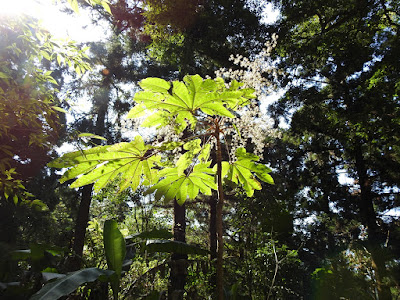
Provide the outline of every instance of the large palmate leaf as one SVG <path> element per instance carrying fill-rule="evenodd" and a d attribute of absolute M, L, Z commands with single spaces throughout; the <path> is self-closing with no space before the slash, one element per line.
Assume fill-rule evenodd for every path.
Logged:
<path fill-rule="evenodd" d="M 75 272 L 71 273 L 64 277 L 59 278 L 55 281 L 48 283 L 40 290 L 29 299 L 34 300 L 54 300 L 58 299 L 63 296 L 70 294 L 83 284 L 88 282 L 92 282 L 96 280 L 101 276 L 111 276 L 115 272 L 110 270 L 104 270 L 96 268 L 89 268 L 87 269 L 82 269 Z"/>
<path fill-rule="evenodd" d="M 176 125 L 176 129 L 180 132 L 184 130 L 189 123 L 193 127 L 196 125 L 196 117 L 200 111 L 211 116 L 223 116 L 231 118 L 235 117 L 230 110 L 235 110 L 238 106 L 246 104 L 249 99 L 254 98 L 254 90 L 248 89 L 242 89 L 240 84 L 236 82 L 232 83 L 230 88 L 226 88 L 224 81 L 220 78 L 216 80 L 207 79 L 205 80 L 198 75 L 190 76 L 186 75 L 183 82 L 175 80 L 172 84 L 172 90 L 170 85 L 167 81 L 157 78 L 147 78 L 139 82 L 144 91 L 136 93 L 134 99 L 137 104 L 128 114 L 127 118 L 134 118 L 143 116 L 147 113 L 152 112 L 143 123 L 142 126 L 164 126 L 174 120 Z"/>
<path fill-rule="evenodd" d="M 255 190 L 261 190 L 262 188 L 261 184 L 255 177 L 255 175 L 259 179 L 270 184 L 274 184 L 273 177 L 267 173 L 271 173 L 271 169 L 262 164 L 256 163 L 255 161 L 259 160 L 259 156 L 246 152 L 245 148 L 238 148 L 236 151 L 236 156 L 237 160 L 234 162 L 222 162 L 222 172 L 221 176 L 224 178 L 225 177 L 232 182 L 236 184 L 241 184 L 249 197 L 253 196 Z"/>
<path fill-rule="evenodd" d="M 109 146 L 101 146 L 85 150 L 68 153 L 48 164 L 50 167 L 63 168 L 69 168 L 59 180 L 62 182 L 78 177 L 71 185 L 71 189 L 94 183 L 94 190 L 97 191 L 104 187 L 107 183 L 120 176 L 120 189 L 122 190 L 128 187 L 136 189 L 140 183 L 143 176 L 150 185 L 155 180 L 156 176 L 153 167 L 161 158 L 157 155 L 151 155 L 153 148 L 145 145 L 143 140 L 140 136 L 136 136 L 133 142 L 128 143 L 124 142 Z"/>
<path fill-rule="evenodd" d="M 175 198 L 177 202 L 181 205 L 188 199 L 193 199 L 201 192 L 206 195 L 211 195 L 211 189 L 217 190 L 217 186 L 214 180 L 214 171 L 208 167 L 210 163 L 201 163 L 194 166 L 193 171 L 187 175 L 177 169 L 179 168 L 166 168 L 159 172 L 160 178 L 163 178 L 156 184 L 147 190 L 146 195 L 156 191 L 155 198 L 158 200 L 163 197 L 165 202 L 168 202 Z"/>

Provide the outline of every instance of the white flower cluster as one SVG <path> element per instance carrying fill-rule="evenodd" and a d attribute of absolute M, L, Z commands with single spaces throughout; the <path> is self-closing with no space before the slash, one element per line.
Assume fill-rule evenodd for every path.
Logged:
<path fill-rule="evenodd" d="M 275 87 L 273 83 L 269 79 L 264 77 L 263 74 L 270 74 L 273 78 L 277 78 L 280 73 L 276 68 L 271 57 L 272 50 L 277 46 L 278 35 L 273 33 L 272 40 L 265 43 L 265 48 L 252 59 L 238 55 L 231 55 L 230 59 L 234 64 L 239 66 L 238 70 L 228 69 L 220 69 L 215 73 L 217 77 L 221 77 L 226 79 L 235 80 L 244 83 L 246 87 L 254 88 L 258 98 L 261 99 L 272 91 Z M 265 145 L 265 140 L 267 136 L 272 137 L 279 137 L 279 132 L 271 127 L 274 125 L 272 119 L 261 113 L 259 104 L 256 100 L 249 105 L 237 111 L 239 116 L 233 120 L 236 128 L 230 128 L 225 131 L 227 136 L 231 136 L 230 157 L 234 157 L 234 153 L 238 147 L 245 147 L 250 140 L 254 147 L 253 153 L 257 155 L 262 159 L 263 152 Z M 240 136 L 236 131 L 237 129 L 240 133 Z"/>
<path fill-rule="evenodd" d="M 225 134 L 230 137 L 229 155 L 232 159 L 237 148 L 242 147 L 246 147 L 249 142 L 254 146 L 253 153 L 257 155 L 262 159 L 264 150 L 266 137 L 278 137 L 279 135 L 278 131 L 272 128 L 273 124 L 273 119 L 261 114 L 258 104 L 254 101 L 248 106 L 238 111 L 239 116 L 230 121 L 235 124 L 235 127 L 231 126 L 225 130 Z M 237 133 L 238 130 L 240 134 Z"/>
<path fill-rule="evenodd" d="M 166 142 L 176 142 L 181 141 L 181 140 L 183 133 L 184 132 L 178 133 L 176 132 L 174 124 L 170 124 L 166 125 L 157 129 L 157 137 L 159 141 Z"/>
<path fill-rule="evenodd" d="M 137 134 L 139 125 L 140 125 L 138 121 L 135 119 L 130 119 L 123 118 L 120 122 L 120 126 L 116 129 L 120 131 L 122 136 L 125 138 L 133 138 L 133 136 Z"/>
<path fill-rule="evenodd" d="M 264 77 L 263 74 L 270 74 L 273 78 L 277 78 L 280 72 L 277 70 L 271 57 L 272 50 L 276 47 L 277 43 L 278 35 L 274 33 L 271 40 L 265 43 L 265 48 L 263 48 L 261 52 L 255 55 L 253 59 L 250 59 L 241 55 L 231 55 L 230 60 L 236 65 L 241 67 L 235 70 L 223 68 L 215 72 L 215 76 L 227 79 L 236 80 L 245 84 L 245 86 L 254 88 L 258 96 L 268 93 L 275 88 L 274 84 L 269 79 Z"/>

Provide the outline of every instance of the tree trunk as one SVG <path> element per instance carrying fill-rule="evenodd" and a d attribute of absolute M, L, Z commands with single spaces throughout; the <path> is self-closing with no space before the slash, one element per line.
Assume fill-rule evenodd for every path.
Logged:
<path fill-rule="evenodd" d="M 87 226 L 89 218 L 90 207 L 92 198 L 93 183 L 82 188 L 81 199 L 76 222 L 73 244 L 72 249 L 74 255 L 73 259 L 69 262 L 67 267 L 70 271 L 74 271 L 80 269 L 82 265 L 83 260 L 82 260 L 84 244 Z M 107 112 L 108 105 L 108 101 L 103 101 L 97 108 L 97 115 L 95 127 L 95 134 L 100 136 L 104 135 L 105 131 L 105 120 Z M 108 95 L 103 91 L 102 95 L 104 99 L 108 100 Z M 101 143 L 97 140 L 93 142 L 98 145 Z"/>
<path fill-rule="evenodd" d="M 217 278 L 217 300 L 224 300 L 223 280 L 224 276 L 223 263 L 223 221 L 222 219 L 223 213 L 224 195 L 222 181 L 222 155 L 221 142 L 219 138 L 220 132 L 219 125 L 217 121 L 216 124 L 215 135 L 217 146 L 217 175 L 218 197 L 218 201 L 216 209 L 216 219 L 217 241 Z"/>
<path fill-rule="evenodd" d="M 184 254 L 173 253 L 171 257 L 170 270 L 170 277 L 168 289 L 168 300 L 183 300 L 185 290 L 185 286 L 187 274 L 187 269 L 188 265 L 187 260 L 188 256 Z M 174 240 L 181 242 L 186 242 L 186 212 L 185 203 L 181 206 L 174 199 L 174 227 L 173 231 L 174 235 Z"/>
<path fill-rule="evenodd" d="M 209 231 L 210 255 L 210 259 L 213 260 L 217 258 L 217 242 L 216 221 L 217 201 L 217 196 L 213 191 L 213 195 L 210 198 L 209 202 L 210 208 Z"/>
<path fill-rule="evenodd" d="M 371 254 L 372 264 L 374 271 L 379 300 L 391 300 L 392 298 L 390 289 L 391 288 L 384 283 L 384 277 L 386 276 L 387 272 L 385 264 L 386 260 L 383 249 L 383 244 L 384 238 L 379 228 L 376 215 L 373 204 L 373 195 L 371 191 L 371 182 L 368 176 L 362 151 L 362 145 L 360 141 L 356 147 L 355 156 L 357 176 L 358 175 L 361 193 L 359 207 L 363 225 L 367 227 L 368 239 L 368 250 Z"/>
<path fill-rule="evenodd" d="M 83 259 L 83 252 L 86 230 L 88 222 L 90 206 L 92 198 L 92 190 L 93 184 L 85 186 L 81 189 L 81 198 L 76 222 L 73 242 L 72 249 L 74 256 L 69 259 L 67 267 L 68 271 L 74 271 L 78 270 L 82 267 Z"/>
<path fill-rule="evenodd" d="M 212 264 L 215 264 L 217 257 L 217 236 L 216 225 L 217 203 L 217 195 L 213 190 L 213 193 L 209 200 L 210 211 L 209 222 L 209 239 L 210 260 Z M 215 294 L 216 292 L 216 275 L 214 271 L 213 271 L 210 278 L 210 283 L 211 289 Z"/>
<path fill-rule="evenodd" d="M 0 196 L 0 201 L 4 201 L 0 206 L 0 242 L 5 244 L 15 246 L 17 237 L 18 231 L 17 232 L 18 225 L 16 221 L 15 216 L 17 209 L 17 207 L 9 202 L 7 202 L 11 199 L 6 200 L 6 199 Z"/>

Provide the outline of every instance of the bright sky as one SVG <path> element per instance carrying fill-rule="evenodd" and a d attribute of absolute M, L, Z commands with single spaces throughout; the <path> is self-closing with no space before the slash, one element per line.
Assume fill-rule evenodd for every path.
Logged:
<path fill-rule="evenodd" d="M 0 0 L 0 15 L 5 14 L 11 15 L 26 14 L 33 16 L 43 21 L 43 27 L 49 30 L 54 35 L 61 38 L 62 37 L 69 36 L 70 38 L 79 42 L 99 40 L 104 36 L 104 29 L 90 25 L 90 19 L 84 10 L 80 10 L 79 15 L 77 14 L 68 15 L 59 11 L 56 4 L 57 0 Z M 265 11 L 265 16 L 262 20 L 266 23 L 272 23 L 278 18 L 279 14 L 278 10 L 274 10 L 271 4 L 267 4 Z"/>
<path fill-rule="evenodd" d="M 104 35 L 105 30 L 98 26 L 93 26 L 90 24 L 90 20 L 87 14 L 88 13 L 81 9 L 79 14 L 74 14 L 70 15 L 60 12 L 54 0 L 0 0 L 0 15 L 12 15 L 25 14 L 30 15 L 42 20 L 43 27 L 50 31 L 55 37 L 62 38 L 69 36 L 70 38 L 79 42 L 88 41 L 93 41 L 101 39 Z"/>

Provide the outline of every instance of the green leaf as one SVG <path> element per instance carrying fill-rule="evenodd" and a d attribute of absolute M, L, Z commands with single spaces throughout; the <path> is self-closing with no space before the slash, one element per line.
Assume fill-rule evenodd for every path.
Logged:
<path fill-rule="evenodd" d="M 46 59 L 50 61 L 51 61 L 51 57 L 49 53 L 46 51 L 42 50 L 41 52 L 40 50 L 40 54 Z"/>
<path fill-rule="evenodd" d="M 203 80 L 199 75 L 195 75 L 191 76 L 187 75 L 184 78 L 184 83 L 185 81 L 186 85 L 191 97 L 191 98 L 192 103 L 196 94 L 196 93 L 200 92 L 203 84 Z"/>
<path fill-rule="evenodd" d="M 69 0 L 67 1 L 71 4 L 70 5 L 74 12 L 78 14 L 79 12 L 78 1 L 76 0 Z"/>
<path fill-rule="evenodd" d="M 206 163 L 208 161 L 210 154 L 211 146 L 210 144 L 206 144 L 201 151 L 199 156 L 198 157 L 199 161 L 202 163 Z"/>
<path fill-rule="evenodd" d="M 126 249 L 125 240 L 121 232 L 119 231 L 117 222 L 114 220 L 106 220 L 104 224 L 103 236 L 104 242 L 105 255 L 107 260 L 108 267 L 116 272 L 117 276 L 120 277 L 122 269 L 122 263 L 125 257 L 126 253 Z"/>
<path fill-rule="evenodd" d="M 170 88 L 170 83 L 162 79 L 158 78 L 148 77 L 150 78 L 143 79 L 143 80 L 139 82 L 140 87 L 144 90 L 146 91 L 166 93 Z"/>
<path fill-rule="evenodd" d="M 61 55 L 59 54 L 57 54 L 57 57 L 56 57 L 58 65 L 61 66 L 63 62 L 63 59 Z"/>
<path fill-rule="evenodd" d="M 218 85 L 215 80 L 209 79 L 205 79 L 207 80 L 204 80 L 201 86 L 201 91 L 206 92 L 215 92 L 217 90 L 218 86 Z"/>
<path fill-rule="evenodd" d="M 36 210 L 37 211 L 48 211 L 49 209 L 47 205 L 42 201 L 38 199 L 34 199 L 36 200 L 30 201 L 28 202 L 30 206 Z"/>
<path fill-rule="evenodd" d="M 176 164 L 177 168 L 177 171 L 179 176 L 183 175 L 185 170 L 189 167 L 192 162 L 193 155 L 189 152 L 187 152 L 182 155 L 181 155 Z"/>
<path fill-rule="evenodd" d="M 66 113 L 68 112 L 64 109 L 57 106 L 52 106 L 53 109 L 60 112 L 65 113 Z"/>
<path fill-rule="evenodd" d="M 118 299 L 119 284 L 121 276 L 123 262 L 126 254 L 126 245 L 125 240 L 121 232 L 119 231 L 117 222 L 114 220 L 106 220 L 104 225 L 103 236 L 105 254 L 107 262 L 109 269 L 115 271 L 116 278 L 112 278 L 111 283 L 112 288 L 114 293 L 114 299 Z"/>
<path fill-rule="evenodd" d="M 246 148 L 239 147 L 235 152 L 235 156 L 239 159 L 248 159 L 256 161 L 259 160 L 259 157 L 256 155 L 252 153 L 247 153 L 245 149 Z"/>
<path fill-rule="evenodd" d="M 141 82 L 140 84 L 144 91 L 135 94 L 134 100 L 138 103 L 138 107 L 132 109 L 128 116 L 130 118 L 143 115 L 145 111 L 160 114 L 160 110 L 164 112 L 162 115 L 164 121 L 160 122 L 157 116 L 151 116 L 146 121 L 145 126 L 163 125 L 167 124 L 167 120 L 175 120 L 176 124 L 176 132 L 182 132 L 190 123 L 192 130 L 197 122 L 196 118 L 200 111 L 211 116 L 223 116 L 231 118 L 235 117 L 231 110 L 235 110 L 243 100 L 250 96 L 247 90 L 243 89 L 239 89 L 239 85 L 234 86 L 227 89 L 222 79 L 213 80 L 209 79 L 204 80 L 198 75 L 188 76 L 184 77 L 184 82 L 176 81 L 173 82 L 172 94 L 169 93 L 170 84 L 164 80 L 156 78 L 149 78 Z"/>
<path fill-rule="evenodd" d="M 193 109 L 192 104 L 192 100 L 190 96 L 189 97 L 189 92 L 187 88 L 183 82 L 178 81 L 174 81 L 173 84 L 173 88 L 172 92 L 175 97 L 176 95 L 175 99 L 179 100 L 179 104 L 183 107 L 185 107 L 189 109 Z"/>
<path fill-rule="evenodd" d="M 201 140 L 199 139 L 193 139 L 195 140 L 191 140 L 185 143 L 183 146 L 184 149 L 189 151 L 193 153 L 194 154 L 196 154 L 201 151 Z"/>
<path fill-rule="evenodd" d="M 101 1 L 101 4 L 106 11 L 111 15 L 112 15 L 112 13 L 109 5 L 107 1 Z"/>
<path fill-rule="evenodd" d="M 182 146 L 183 144 L 183 142 L 165 142 L 160 146 L 156 148 L 162 151 L 174 150 L 175 149 Z"/>
<path fill-rule="evenodd" d="M 51 280 L 62 278 L 66 276 L 65 274 L 56 273 L 50 272 L 41 272 L 43 280 L 45 281 L 43 282 L 53 281 Z M 55 268 L 54 270 L 56 270 Z"/>
<path fill-rule="evenodd" d="M 92 138 L 96 139 L 105 140 L 106 142 L 106 138 L 102 137 L 101 136 L 90 133 L 81 133 L 77 136 L 81 138 L 82 137 Z"/>
<path fill-rule="evenodd" d="M 272 171 L 269 168 L 262 164 L 254 163 L 260 158 L 252 153 L 247 153 L 244 148 L 237 148 L 236 153 L 237 161 L 230 163 L 226 162 L 222 162 L 222 172 L 221 174 L 223 178 L 226 177 L 230 181 L 236 184 L 241 184 L 249 197 L 253 196 L 255 190 L 261 190 L 262 188 L 260 182 L 256 180 L 255 175 L 261 180 L 270 184 L 274 184 L 273 178 L 268 173 Z M 216 171 L 216 166 L 214 166 L 214 171 Z"/>
<path fill-rule="evenodd" d="M 194 245 L 190 245 L 182 242 L 165 240 L 156 240 L 154 241 L 148 242 L 146 246 L 146 250 L 149 252 L 158 252 L 171 253 L 186 254 L 201 255 L 205 256 L 209 254 L 209 251 L 206 250 Z"/>
<path fill-rule="evenodd" d="M 0 72 L 0 73 L 0 78 L 7 79 L 12 77 L 7 74 L 2 72 Z"/>
<path fill-rule="evenodd" d="M 81 176 L 71 184 L 71 188 L 75 188 L 94 183 L 94 190 L 97 191 L 104 187 L 108 182 L 117 178 L 119 179 L 121 190 L 125 189 L 130 186 L 134 190 L 137 188 L 143 178 L 147 180 L 151 185 L 156 177 L 153 168 L 155 164 L 159 162 L 160 156 L 151 154 L 152 148 L 145 145 L 143 140 L 140 136 L 136 136 L 133 142 L 127 143 L 120 143 L 110 146 L 102 146 L 96 147 L 86 150 L 69 153 L 59 158 L 48 164 L 50 167 L 65 168 L 69 168 L 60 179 L 61 183 L 79 176 Z"/>
<path fill-rule="evenodd" d="M 228 118 L 233 118 L 235 117 L 227 108 L 226 109 L 222 103 L 215 102 L 213 103 L 208 103 L 204 104 L 201 106 L 201 110 L 205 113 L 212 116 L 216 115 L 230 117 Z"/>
<path fill-rule="evenodd" d="M 142 122 L 141 127 L 151 127 L 159 125 L 164 126 L 168 124 L 169 122 L 168 113 L 167 113 L 164 111 L 158 111 L 148 117 Z"/>
<path fill-rule="evenodd" d="M 16 250 L 11 252 L 11 259 L 16 260 L 25 260 L 38 261 L 44 258 L 45 256 L 45 252 L 46 252 L 54 256 L 64 253 L 64 249 L 59 247 L 47 245 L 48 244 L 31 244 L 29 245 L 30 249 L 22 250 Z"/>
<path fill-rule="evenodd" d="M 133 235 L 126 237 L 126 239 L 138 238 L 143 239 L 168 239 L 173 238 L 173 235 L 169 230 L 165 229 L 156 229 L 152 230 L 143 232 Z"/>
<path fill-rule="evenodd" d="M 257 164 L 253 170 L 253 171 L 259 179 L 269 184 L 274 184 L 274 181 L 271 175 L 267 174 L 271 172 L 271 169 L 262 164 Z"/>
<path fill-rule="evenodd" d="M 191 165 L 196 154 L 201 151 L 201 140 L 199 139 L 195 139 L 190 141 L 189 141 L 183 145 L 183 150 L 187 150 L 178 160 L 176 164 L 178 173 L 180 177 L 186 169 Z"/>
<path fill-rule="evenodd" d="M 166 168 L 159 173 L 160 178 L 163 177 L 159 182 L 147 190 L 146 195 L 156 191 L 155 197 L 157 200 L 164 198 L 165 203 L 175 198 L 179 204 L 183 204 L 188 199 L 195 199 L 201 190 L 202 194 L 211 195 L 211 189 L 217 190 L 217 186 L 214 180 L 214 171 L 208 167 L 209 163 L 205 164 L 196 164 L 191 173 L 187 175 L 179 173 L 178 168 Z"/>
<path fill-rule="evenodd" d="M 55 300 L 68 295 L 74 291 L 83 284 L 88 282 L 92 282 L 96 280 L 101 276 L 106 276 L 108 277 L 115 273 L 114 271 L 108 270 L 104 270 L 96 268 L 88 268 L 79 270 L 57 280 L 46 284 L 43 288 L 33 295 L 30 299 L 33 300 Z"/>
<path fill-rule="evenodd" d="M 135 105 L 129 112 L 127 116 L 127 119 L 130 119 L 144 116 L 146 111 L 146 106 L 145 106 L 142 104 L 137 104 L 139 105 Z"/>

